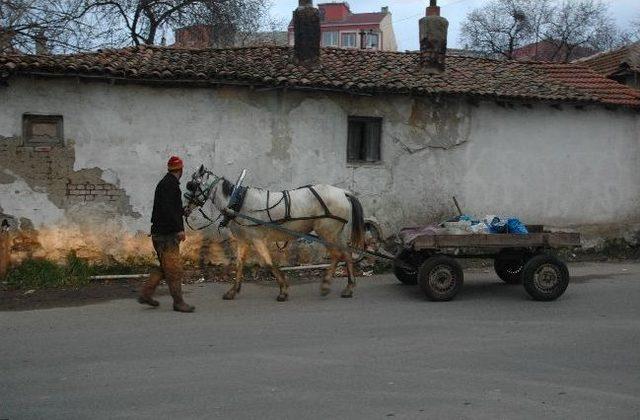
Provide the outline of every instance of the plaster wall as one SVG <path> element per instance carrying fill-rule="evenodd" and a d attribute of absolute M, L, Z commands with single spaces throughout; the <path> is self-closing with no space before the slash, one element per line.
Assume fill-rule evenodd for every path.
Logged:
<path fill-rule="evenodd" d="M 582 110 L 567 106 L 557 110 L 547 105 L 501 106 L 489 101 L 474 105 L 462 100 L 417 99 L 406 97 L 353 97 L 347 95 L 273 91 L 259 92 L 243 88 L 169 88 L 59 80 L 12 78 L 7 86 L 0 89 L 0 213 L 27 220 L 38 230 L 61 226 L 81 232 L 100 232 L 101 237 L 130 235 L 138 238 L 148 231 L 154 186 L 164 173 L 167 158 L 173 154 L 184 157 L 187 176 L 202 164 L 233 181 L 243 167 L 250 171 L 245 184 L 280 190 L 313 183 L 328 183 L 354 191 L 361 198 L 367 216 L 377 220 L 388 235 L 404 226 L 432 222 L 455 214 L 451 198 L 455 194 L 467 213 L 516 215 L 526 222 L 559 226 L 598 225 L 622 225 L 640 222 L 640 118 L 637 112 L 590 107 Z M 15 166 L 16 154 L 38 154 L 20 147 L 23 113 L 59 114 L 64 116 L 65 146 L 50 159 L 67 168 L 33 177 L 32 172 Z M 346 163 L 347 117 L 351 115 L 383 117 L 382 160 L 379 164 L 355 165 Z M 82 182 L 87 181 L 123 192 L 115 200 L 70 200 L 68 190 L 59 185 Z M 42 183 L 43 176 L 62 180 L 54 184 Z M 34 211 L 25 208 L 25 199 L 33 204 Z M 37 158 L 31 163 L 37 173 Z"/>

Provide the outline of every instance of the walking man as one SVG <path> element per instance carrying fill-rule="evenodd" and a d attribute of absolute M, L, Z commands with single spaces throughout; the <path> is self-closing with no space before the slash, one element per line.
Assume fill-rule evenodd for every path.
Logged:
<path fill-rule="evenodd" d="M 142 286 L 138 302 L 155 307 L 159 306 L 159 302 L 151 298 L 160 281 L 164 278 L 169 288 L 173 301 L 173 310 L 180 312 L 193 312 L 196 308 L 185 303 L 182 296 L 182 279 L 183 271 L 182 262 L 179 251 L 179 245 L 185 238 L 183 219 L 184 213 L 179 182 L 183 172 L 183 162 L 179 157 L 173 156 L 168 160 L 168 172 L 158 184 L 155 191 L 153 209 L 151 221 L 152 225 L 151 230 L 152 242 L 160 263 L 160 267 L 152 272 L 146 283 Z"/>

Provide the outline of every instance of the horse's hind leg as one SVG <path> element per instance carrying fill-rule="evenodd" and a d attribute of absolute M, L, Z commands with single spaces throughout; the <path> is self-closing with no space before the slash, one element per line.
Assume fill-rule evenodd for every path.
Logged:
<path fill-rule="evenodd" d="M 236 275 L 233 283 L 231 287 L 223 296 L 223 300 L 233 300 L 238 293 L 240 292 L 243 275 L 244 262 L 249 248 L 249 246 L 246 242 L 239 241 L 237 245 L 236 258 Z"/>
<path fill-rule="evenodd" d="M 288 300 L 288 290 L 289 286 L 285 276 L 283 272 L 279 268 L 274 265 L 269 251 L 264 241 L 260 240 L 255 240 L 253 243 L 256 250 L 263 260 L 266 266 L 270 268 L 273 274 L 277 281 L 280 288 L 280 292 L 277 298 L 277 301 L 282 302 Z"/>
<path fill-rule="evenodd" d="M 341 296 L 343 298 L 349 298 L 353 297 L 353 292 L 355 288 L 356 284 L 354 272 L 354 266 L 351 254 L 344 253 L 343 255 L 346 262 L 348 278 L 348 283 L 344 290 L 342 291 Z"/>
<path fill-rule="evenodd" d="M 322 296 L 326 296 L 330 293 L 331 289 L 331 285 L 332 279 L 335 274 L 336 267 L 340 258 L 340 252 L 330 249 L 329 252 L 331 261 L 329 266 L 326 271 L 324 277 L 322 281 L 320 290 Z"/>

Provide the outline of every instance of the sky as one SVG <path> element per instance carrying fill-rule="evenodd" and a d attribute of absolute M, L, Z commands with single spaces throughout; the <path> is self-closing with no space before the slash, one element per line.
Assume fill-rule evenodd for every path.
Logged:
<path fill-rule="evenodd" d="M 428 0 L 353 0 L 348 2 L 353 13 L 358 13 L 379 11 L 382 6 L 388 6 L 393 15 L 393 22 L 399 50 L 415 50 L 419 48 L 418 31 L 418 20 L 424 15 Z M 448 42 L 450 48 L 463 48 L 459 41 L 459 34 L 462 21 L 469 12 L 485 4 L 489 0 L 439 0 L 438 4 L 441 8 L 441 15 L 449 19 L 449 37 Z M 640 0 L 605 0 L 610 6 L 611 14 L 621 28 L 627 28 L 632 20 L 640 15 Z M 292 12 L 298 6 L 298 0 L 273 0 L 273 7 L 271 12 L 274 17 L 285 19 L 288 23 Z M 322 0 L 322 2 L 329 2 L 332 0 Z M 318 1 L 314 0 L 315 5 Z"/>

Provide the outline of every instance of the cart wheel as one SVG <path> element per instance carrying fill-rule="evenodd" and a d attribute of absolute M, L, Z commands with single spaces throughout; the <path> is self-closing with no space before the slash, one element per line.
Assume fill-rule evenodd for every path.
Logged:
<path fill-rule="evenodd" d="M 455 259 L 445 256 L 435 256 L 427 259 L 420 268 L 418 279 L 420 287 L 429 299 L 435 301 L 448 301 L 454 298 L 461 288 L 463 283 L 463 271 L 461 266 Z"/>
<path fill-rule="evenodd" d="M 522 276 L 525 289 L 533 299 L 541 301 L 549 301 L 554 300 L 561 296 L 565 291 L 569 283 L 569 273 L 566 264 L 551 255 L 542 254 L 532 258 L 525 264 Z"/>
<path fill-rule="evenodd" d="M 409 269 L 408 265 L 409 266 L 414 266 L 411 264 L 412 256 L 412 252 L 408 250 L 402 250 L 396 257 L 394 261 L 393 266 L 394 273 L 398 280 L 402 283 L 406 285 L 416 285 L 418 281 L 418 268 Z M 400 262 L 405 264 L 398 263 Z"/>
<path fill-rule="evenodd" d="M 526 261 L 523 254 L 519 253 L 507 252 L 502 251 L 494 258 L 494 269 L 499 278 L 508 284 L 518 284 L 522 283 L 522 273 Z"/>

